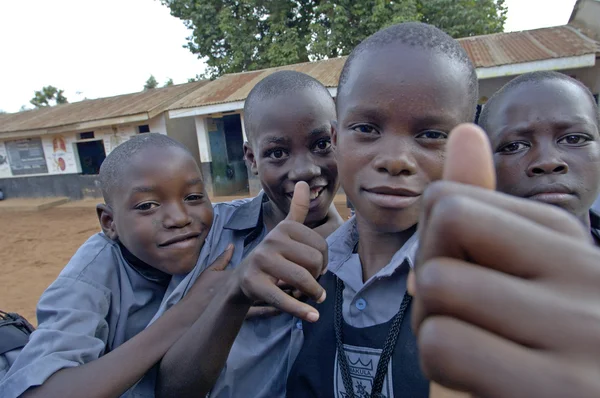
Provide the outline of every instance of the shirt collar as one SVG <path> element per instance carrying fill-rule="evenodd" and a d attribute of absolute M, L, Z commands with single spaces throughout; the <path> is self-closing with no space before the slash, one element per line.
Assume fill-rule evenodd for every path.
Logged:
<path fill-rule="evenodd" d="M 358 242 L 359 236 L 357 228 L 356 217 L 352 217 L 332 234 L 327 240 L 329 248 L 329 260 L 328 269 L 335 274 L 351 256 L 355 247 Z M 396 252 L 388 264 L 377 275 L 378 277 L 387 276 L 393 274 L 406 260 L 410 268 L 414 268 L 416 254 L 418 247 L 418 234 L 415 232 L 411 238 Z"/>
<path fill-rule="evenodd" d="M 236 230 L 240 231 L 255 228 L 260 224 L 262 224 L 262 204 L 269 200 L 262 190 L 257 196 L 250 201 L 246 202 L 241 205 L 234 211 L 224 227 L 226 229 Z"/>

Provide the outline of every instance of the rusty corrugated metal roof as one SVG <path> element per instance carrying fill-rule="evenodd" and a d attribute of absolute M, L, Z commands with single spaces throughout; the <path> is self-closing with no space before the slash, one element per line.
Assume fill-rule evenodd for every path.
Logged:
<path fill-rule="evenodd" d="M 251 89 L 260 81 L 267 76 L 277 71 L 284 70 L 291 70 L 301 72 L 309 75 L 323 83 L 327 87 L 337 87 L 340 72 L 347 57 L 341 57 L 332 59 L 315 62 L 310 62 L 265 69 L 261 70 L 224 75 L 207 85 L 189 94 L 173 104 L 169 108 L 170 110 L 232 102 L 245 100 Z"/>
<path fill-rule="evenodd" d="M 175 101 L 208 83 L 208 80 L 143 91 L 141 92 L 110 97 L 83 101 L 11 114 L 0 114 L 0 133 L 53 128 L 92 121 L 130 116 L 145 113 L 152 117 L 162 112 Z"/>
<path fill-rule="evenodd" d="M 596 53 L 600 51 L 597 43 L 583 35 L 572 26 L 558 26 L 527 31 L 503 33 L 458 39 L 477 68 L 482 68 L 537 61 L 558 58 L 563 58 Z M 192 92 L 170 106 L 169 110 L 190 108 L 244 100 L 255 84 L 268 75 L 279 70 L 294 70 L 308 74 L 320 81 L 327 87 L 337 87 L 339 75 L 347 57 L 341 57 L 334 59 L 291 65 L 255 71 L 225 75 L 205 86 Z"/>
<path fill-rule="evenodd" d="M 598 44 L 585 36 L 571 26 L 560 26 L 519 32 L 512 32 L 458 39 L 477 68 L 491 67 L 560 58 L 564 58 L 596 53 L 600 50 Z"/>

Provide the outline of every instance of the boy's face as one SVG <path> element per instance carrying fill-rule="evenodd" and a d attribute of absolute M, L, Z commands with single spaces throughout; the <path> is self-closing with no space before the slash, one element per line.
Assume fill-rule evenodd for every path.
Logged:
<path fill-rule="evenodd" d="M 339 185 L 337 167 L 331 148 L 331 121 L 335 119 L 335 109 L 332 99 L 321 91 L 309 88 L 300 91 L 295 95 L 282 96 L 265 101 L 255 108 L 256 127 L 251 138 L 251 144 L 244 144 L 245 155 L 253 172 L 258 175 L 264 190 L 278 211 L 284 216 L 288 214 L 295 184 L 300 181 L 306 181 L 311 189 L 310 209 L 305 224 L 309 226 L 318 224 L 325 219 Z"/>
<path fill-rule="evenodd" d="M 118 239 L 134 255 L 149 265 L 169 274 L 182 274 L 191 271 L 195 265 L 213 220 L 212 206 L 205 190 L 201 173 L 194 159 L 185 151 L 176 147 L 146 149 L 136 154 L 123 174 L 123 183 L 113 191 L 111 208 L 112 216 L 109 221 L 101 219 L 104 231 L 112 239 Z"/>
<path fill-rule="evenodd" d="M 489 118 L 488 128 L 497 172 L 498 190 L 515 196 L 528 198 L 558 206 L 579 217 L 586 216 L 598 194 L 600 186 L 600 155 L 599 136 L 595 108 L 582 89 L 575 84 L 567 81 L 546 80 L 535 84 L 524 83 L 504 95 Z"/>
<path fill-rule="evenodd" d="M 468 84 L 468 74 L 465 68 L 449 57 L 426 50 L 398 44 L 379 49 L 367 50 L 354 59 L 342 92 L 338 92 L 338 121 L 334 135 L 335 152 L 342 186 L 355 208 L 358 222 L 368 224 L 378 232 L 391 233 L 404 231 L 417 224 L 422 194 L 429 183 L 441 178 L 446 140 L 452 128 L 468 119 L 472 113 Z"/>

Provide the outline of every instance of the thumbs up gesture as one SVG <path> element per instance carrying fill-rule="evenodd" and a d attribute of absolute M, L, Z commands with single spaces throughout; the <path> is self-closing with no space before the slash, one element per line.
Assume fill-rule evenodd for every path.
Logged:
<path fill-rule="evenodd" d="M 426 375 L 438 385 L 432 385 L 431 398 L 461 396 L 438 386 L 455 389 L 479 397 L 600 397 L 600 314 L 600 251 L 590 244 L 588 231 L 574 218 L 562 210 L 551 206 L 494 192 L 495 179 L 490 147 L 484 132 L 474 125 L 460 125 L 450 134 L 443 180 L 431 185 L 425 194 L 419 227 L 420 246 L 415 273 L 411 276 L 410 289 L 414 295 L 413 328 L 418 338 L 422 367 Z"/>
<path fill-rule="evenodd" d="M 327 242 L 318 233 L 303 224 L 309 210 L 310 192 L 308 184 L 304 182 L 297 182 L 287 218 L 276 226 L 237 268 L 236 273 L 241 291 L 249 300 L 261 302 L 310 322 L 318 321 L 319 313 L 315 308 L 298 300 L 284 291 L 281 286 L 287 285 L 319 303 L 325 299 L 325 291 L 315 278 L 325 272 L 328 260 L 327 253 Z"/>

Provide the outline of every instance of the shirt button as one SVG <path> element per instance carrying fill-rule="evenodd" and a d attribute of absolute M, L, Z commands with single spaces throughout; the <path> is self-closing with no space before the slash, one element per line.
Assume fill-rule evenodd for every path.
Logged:
<path fill-rule="evenodd" d="M 303 326 L 302 325 L 302 321 L 300 320 L 296 322 L 296 328 L 300 330 L 302 330 Z"/>
<path fill-rule="evenodd" d="M 355 304 L 356 308 L 361 311 L 365 309 L 367 305 L 367 302 L 363 299 L 361 298 L 357 300 Z"/>

